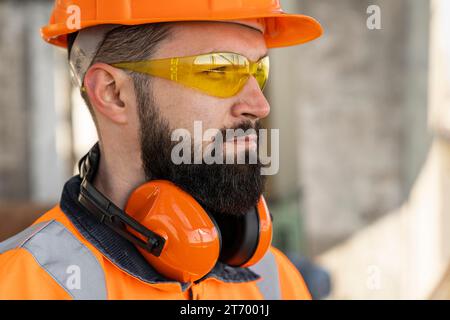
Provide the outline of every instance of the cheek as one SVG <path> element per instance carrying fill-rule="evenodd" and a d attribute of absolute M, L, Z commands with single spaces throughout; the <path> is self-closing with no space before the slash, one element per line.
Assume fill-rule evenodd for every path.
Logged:
<path fill-rule="evenodd" d="M 123 131 L 120 138 L 125 140 L 128 146 L 138 146 L 140 142 L 140 131 L 141 125 L 139 115 L 139 108 L 136 102 L 136 97 L 134 89 L 132 85 L 130 85 L 127 91 L 122 97 L 126 106 L 127 118 L 128 120 L 125 126 L 123 126 Z"/>
<path fill-rule="evenodd" d="M 202 121 L 203 132 L 210 128 L 217 128 L 219 129 L 224 127 L 230 115 L 231 106 L 224 100 L 209 96 L 195 90 L 184 87 L 183 86 L 164 79 L 153 79 L 152 84 L 152 90 L 155 102 L 162 117 L 167 120 L 172 130 L 180 128 L 188 129 L 193 134 L 195 121 Z"/>

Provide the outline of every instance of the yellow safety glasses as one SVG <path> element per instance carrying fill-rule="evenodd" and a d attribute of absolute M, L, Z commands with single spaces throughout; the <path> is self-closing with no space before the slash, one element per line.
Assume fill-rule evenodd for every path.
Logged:
<path fill-rule="evenodd" d="M 197 89 L 207 94 L 222 98 L 228 98 L 233 96 L 240 92 L 247 82 L 250 76 L 254 76 L 258 83 L 259 87 L 263 90 L 268 79 L 269 73 L 269 57 L 267 56 L 256 62 L 249 61 L 249 59 L 242 55 L 234 53 L 212 53 L 200 55 L 132 62 L 124 62 L 112 64 L 112 66 L 174 81 L 188 87 Z"/>

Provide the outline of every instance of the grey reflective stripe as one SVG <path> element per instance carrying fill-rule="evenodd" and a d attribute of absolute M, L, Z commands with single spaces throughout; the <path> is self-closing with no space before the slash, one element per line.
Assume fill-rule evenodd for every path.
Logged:
<path fill-rule="evenodd" d="M 33 225 L 16 235 L 0 243 L 0 254 L 13 249 L 21 247 L 27 241 L 36 233 L 40 231 L 43 228 L 51 222 L 43 222 L 35 225 Z"/>
<path fill-rule="evenodd" d="M 107 298 L 105 278 L 103 270 L 99 263 L 90 250 L 86 247 L 70 232 L 59 222 L 52 220 L 41 227 L 38 231 L 33 233 L 28 229 L 21 233 L 25 235 L 32 234 L 25 242 L 15 241 L 21 247 L 25 249 L 31 253 L 42 268 L 62 287 L 76 300 L 102 300 Z"/>
<path fill-rule="evenodd" d="M 274 256 L 270 250 L 269 250 L 260 262 L 259 262 L 253 266 L 249 267 L 250 269 L 262 277 L 262 280 L 256 282 L 260 291 L 263 295 L 266 300 L 281 300 L 281 292 L 279 278 L 279 273 L 277 263 Z"/>

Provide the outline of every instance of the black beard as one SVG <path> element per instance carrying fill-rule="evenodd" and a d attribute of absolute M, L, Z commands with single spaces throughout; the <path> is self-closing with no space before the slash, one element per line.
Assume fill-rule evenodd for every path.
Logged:
<path fill-rule="evenodd" d="M 203 162 L 199 164 L 174 164 L 171 159 L 171 153 L 173 148 L 178 142 L 171 141 L 171 131 L 167 122 L 162 119 L 153 103 L 140 106 L 140 125 L 141 153 L 143 165 L 147 180 L 169 180 L 191 195 L 201 204 L 204 209 L 213 214 L 240 215 L 246 214 L 251 208 L 256 206 L 264 190 L 265 182 L 265 176 L 261 174 L 262 165 L 258 157 L 257 164 L 207 164 Z M 255 129 L 258 136 L 258 149 L 259 147 L 259 122 L 254 128 L 250 122 L 246 122 L 232 129 Z M 249 151 L 247 150 L 245 159 L 249 159 Z M 225 139 L 225 129 L 221 129 L 223 135 Z M 190 149 L 194 151 L 194 146 Z"/>

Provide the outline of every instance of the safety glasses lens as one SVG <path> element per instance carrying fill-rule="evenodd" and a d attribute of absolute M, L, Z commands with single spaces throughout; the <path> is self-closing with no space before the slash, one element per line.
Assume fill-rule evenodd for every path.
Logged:
<path fill-rule="evenodd" d="M 191 88 L 195 88 L 207 94 L 218 97 L 227 98 L 232 97 L 242 90 L 250 76 L 255 77 L 261 90 L 265 88 L 269 73 L 269 58 L 266 57 L 257 62 L 251 62 L 244 56 L 233 53 L 214 53 L 196 56 L 164 59 L 136 62 L 120 63 L 112 65 L 117 67 L 143 73 L 177 82 Z"/>
<path fill-rule="evenodd" d="M 269 77 L 269 72 L 270 66 L 269 57 L 265 57 L 260 61 L 258 63 L 257 69 L 255 75 L 255 77 L 262 91 L 263 91 L 267 83 L 267 81 Z"/>
<path fill-rule="evenodd" d="M 236 54 L 226 53 L 218 53 L 198 56 L 195 60 L 193 66 L 192 78 L 189 84 L 209 94 L 220 97 L 230 97 L 236 94 L 242 88 L 249 76 L 249 61 L 244 57 Z"/>

